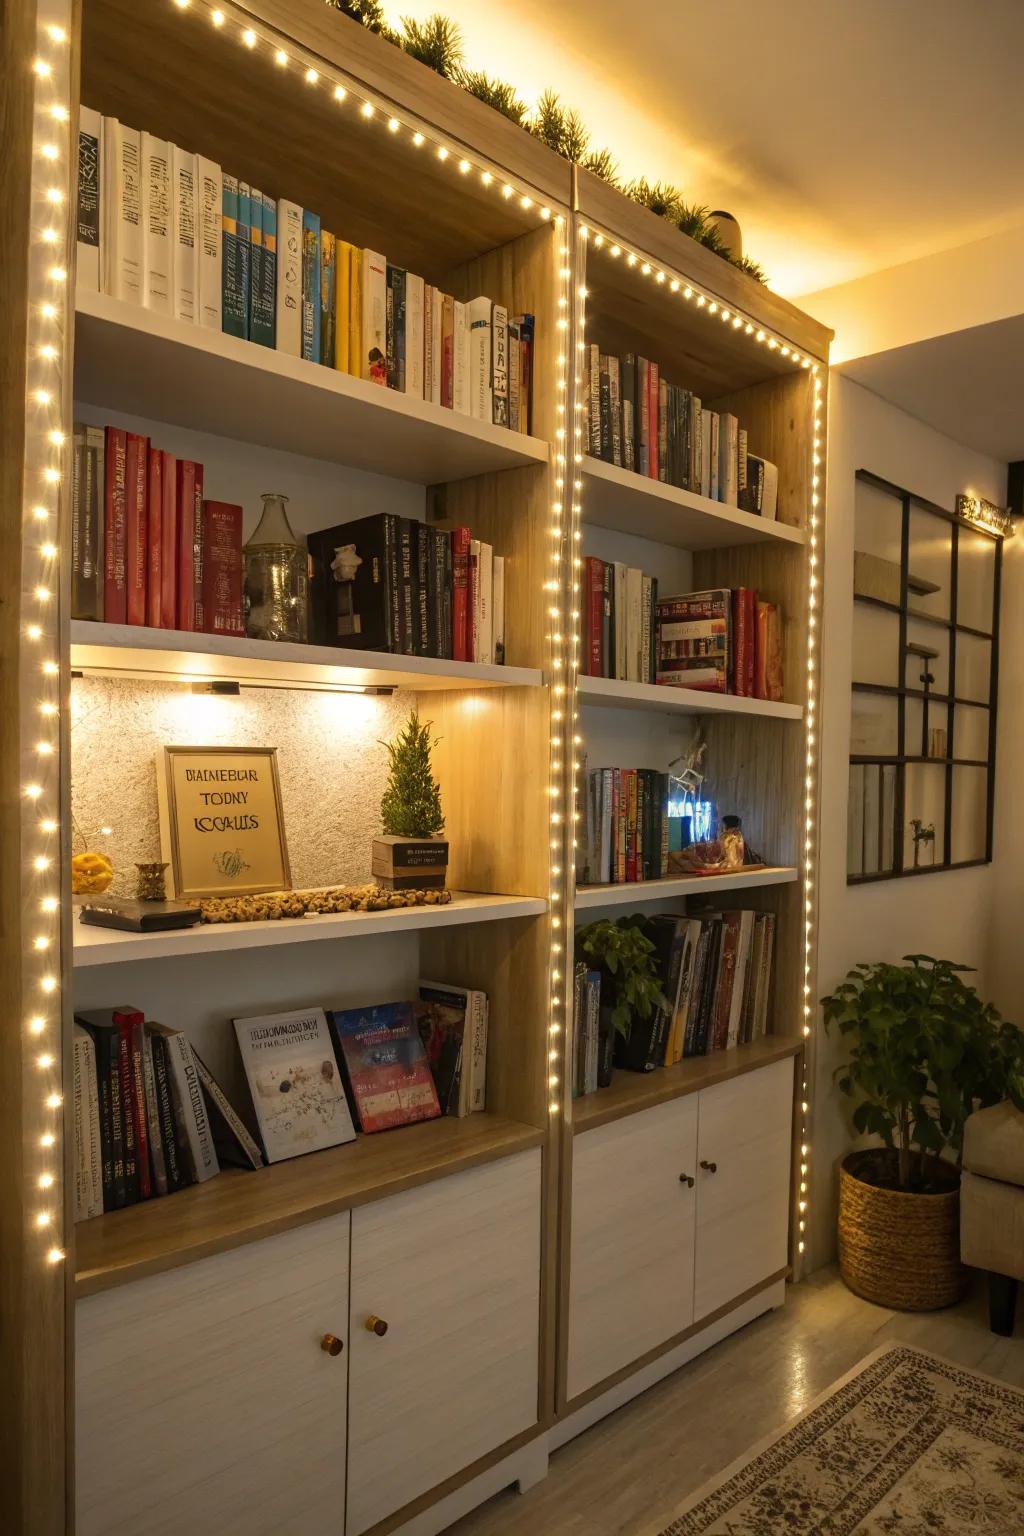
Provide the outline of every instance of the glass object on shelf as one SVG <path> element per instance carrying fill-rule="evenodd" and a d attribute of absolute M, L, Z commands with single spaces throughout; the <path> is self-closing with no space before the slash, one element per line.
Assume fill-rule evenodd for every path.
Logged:
<path fill-rule="evenodd" d="M 292 530 L 286 511 L 288 497 L 278 494 L 262 494 L 263 510 L 258 526 L 243 548 L 244 574 L 244 598 L 246 633 L 250 638 L 305 642 L 308 638 L 308 556 L 305 539 L 298 538 Z"/>

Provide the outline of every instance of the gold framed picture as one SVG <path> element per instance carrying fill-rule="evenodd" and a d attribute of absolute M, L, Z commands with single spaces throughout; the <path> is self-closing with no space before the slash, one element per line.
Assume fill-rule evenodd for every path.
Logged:
<path fill-rule="evenodd" d="M 283 818 L 276 748 L 240 747 L 164 747 L 157 774 L 162 856 L 169 865 L 173 897 L 182 899 L 254 894 L 292 888 Z"/>

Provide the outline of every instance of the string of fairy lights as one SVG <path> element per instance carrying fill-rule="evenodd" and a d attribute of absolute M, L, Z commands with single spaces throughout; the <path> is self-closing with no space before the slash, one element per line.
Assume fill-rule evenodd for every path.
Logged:
<path fill-rule="evenodd" d="M 784 361 L 787 369 L 799 368 L 810 374 L 811 449 L 809 505 L 807 509 L 806 692 L 804 711 L 803 811 L 800 859 L 803 937 L 800 1028 L 807 1045 L 802 1053 L 799 1105 L 799 1131 L 794 1244 L 798 1266 L 805 1251 L 810 1178 L 811 1038 L 813 1034 L 816 912 L 816 817 L 817 813 L 820 620 L 821 595 L 820 532 L 824 479 L 825 364 L 800 350 L 780 334 L 760 324 L 700 285 L 671 271 L 644 254 L 626 247 L 610 233 L 582 223 L 578 229 L 580 241 L 579 271 L 586 271 L 587 247 L 600 252 L 690 306 L 712 323 L 723 325 Z M 586 347 L 581 320 L 576 357 L 581 357 Z M 575 805 L 577 785 L 573 782 L 569 790 Z M 579 289 L 581 304 L 587 293 L 584 284 Z M 578 568 L 572 578 L 578 583 Z"/>
<path fill-rule="evenodd" d="M 29 1161 L 30 1196 L 27 1206 L 33 1241 L 39 1242 L 47 1263 L 63 1261 L 62 1029 L 60 860 L 61 740 L 60 596 L 57 565 L 61 491 L 66 467 L 65 346 L 68 333 L 69 187 L 78 155 L 72 154 L 68 6 L 40 7 L 34 56 L 30 242 L 28 256 L 26 399 L 21 603 L 23 704 L 21 718 L 22 787 L 28 814 L 23 818 L 22 849 L 28 856 L 23 885 L 25 934 L 28 1058 L 39 1084 L 37 1155 Z"/>

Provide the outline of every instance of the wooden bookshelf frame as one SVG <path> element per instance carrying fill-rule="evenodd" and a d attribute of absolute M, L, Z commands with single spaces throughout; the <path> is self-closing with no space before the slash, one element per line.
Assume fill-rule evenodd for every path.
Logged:
<path fill-rule="evenodd" d="M 539 361 L 531 439 L 466 430 L 389 398 L 367 403 L 354 381 L 301 377 L 203 337 L 211 367 L 269 374 L 257 387 L 331 394 L 334 408 L 396 423 L 434 521 L 465 520 L 511 553 L 506 676 L 312 657 L 217 655 L 196 645 L 185 665 L 209 675 L 275 663 L 286 686 L 321 666 L 338 679 L 412 688 L 444 736 L 438 768 L 449 793 L 453 886 L 514 899 L 506 915 L 430 929 L 437 978 L 486 986 L 492 997 L 491 1113 L 477 1124 L 418 1127 L 408 1141 L 367 1145 L 339 1173 L 340 1152 L 267 1170 L 267 1198 L 233 1197 L 233 1177 L 127 1213 L 119 1227 L 98 1218 L 75 1238 L 65 1180 L 62 1240 L 68 1262 L 42 1264 L 32 1219 L 40 1126 L 38 1044 L 16 1031 L 0 1065 L 1 1136 L 12 1172 L 0 1201 L 7 1307 L 4 1360 L 11 1425 L 0 1468 L 18 1500 L 14 1528 L 40 1536 L 73 1530 L 74 1275 L 84 1295 L 533 1145 L 544 1149 L 539 1437 L 566 1411 L 564 1361 L 572 1137 L 591 1126 L 756 1068 L 758 1053 L 702 1063 L 639 1089 L 628 1083 L 574 1112 L 567 1085 L 574 910 L 573 819 L 579 635 L 571 619 L 581 522 L 616 527 L 617 507 L 628 504 L 650 537 L 695 550 L 697 581 L 744 578 L 777 592 L 801 615 L 790 646 L 792 679 L 806 663 L 806 581 L 819 559 L 820 532 L 786 506 L 776 527 L 670 488 L 630 485 L 607 465 L 588 465 L 573 431 L 578 381 L 570 364 L 585 336 L 586 225 L 664 272 L 678 277 L 778 340 L 779 358 L 749 360 L 750 340 L 663 305 L 656 324 L 718 401 L 746 394 L 745 415 L 763 414 L 759 448 L 785 463 L 790 444 L 772 401 L 787 387 L 782 346 L 816 363 L 814 394 L 822 443 L 828 332 L 790 305 L 430 71 L 315 0 L 227 0 L 224 32 L 210 25 L 210 4 L 137 6 L 133 0 L 17 0 L 2 45 L 12 151 L 0 158 L 6 298 L 2 420 L 4 653 L 22 664 L 6 674 L 8 715 L 22 719 L 22 741 L 0 751 L 6 845 L 33 849 L 39 812 L 21 796 L 36 704 L 38 653 L 28 641 L 21 606 L 35 544 L 12 519 L 28 488 L 24 360 L 36 299 L 26 241 L 33 192 L 31 129 L 42 77 L 27 72 L 45 25 L 65 30 L 68 146 L 76 142 L 79 100 L 262 175 L 265 185 L 313 206 L 357 243 L 371 243 L 462 296 L 478 291 L 538 314 Z M 806 945 L 780 965 L 773 1035 L 760 1055 L 798 1057 L 805 1087 L 812 1077 L 801 990 L 813 964 L 815 708 L 795 681 L 781 719 L 723 705 L 713 723 L 715 751 L 753 753 L 755 785 L 783 772 L 806 793 L 807 826 L 800 835 L 797 804 L 778 808 L 777 827 L 786 865 L 742 896 L 810 929 Z M 72 662 L 153 675 L 154 646 L 99 636 L 70 631 L 65 570 L 61 601 L 49 610 L 65 706 Z M 63 1049 L 56 1052 L 71 1114 L 68 709 L 61 710 L 53 784 L 60 833 Z M 198 358 L 139 311 L 128 325 L 106 302 L 85 302 L 81 337 L 103 371 L 97 336 L 132 333 L 186 374 Z M 23 873 L 6 863 L 2 957 L 26 1011 L 40 974 L 21 910 Z M 358 151 L 342 163 L 321 152 L 338 114 L 322 87 L 327 79 L 347 82 L 346 126 Z M 623 331 L 642 337 L 645 310 L 624 261 L 613 289 Z M 65 164 L 67 303 L 74 298 L 73 157 Z M 479 1463 L 382 1523 L 389 1530 L 482 1469 Z M 71 421 L 72 319 L 67 312 L 60 419 Z M 278 134 L 259 147 L 244 130 L 254 97 Z M 423 178 L 393 190 L 418 135 Z M 244 25 L 259 35 L 259 66 L 239 40 Z M 287 70 L 266 62 L 272 41 L 288 54 Z M 622 710 L 646 709 L 653 700 L 621 697 Z M 356 101 L 372 104 L 374 121 L 359 122 Z M 806 1146 L 806 1119 L 798 1119 L 794 1147 Z M 812 471 L 824 486 L 824 449 Z M 138 68 L 118 68 L 127 47 Z"/>

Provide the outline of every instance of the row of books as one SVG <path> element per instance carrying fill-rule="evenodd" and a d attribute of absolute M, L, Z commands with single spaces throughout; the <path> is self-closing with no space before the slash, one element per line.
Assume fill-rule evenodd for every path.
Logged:
<path fill-rule="evenodd" d="M 573 1093 L 580 1096 L 610 1085 L 613 1065 L 626 1070 L 646 1072 L 751 1042 L 766 1035 L 776 928 L 776 915 L 743 909 L 710 913 L 700 916 L 664 914 L 646 918 L 643 930 L 655 945 L 655 959 L 664 1002 L 646 1021 L 634 1016 L 628 1036 L 606 1037 L 600 1029 L 601 973 L 579 961 L 574 976 Z"/>
<path fill-rule="evenodd" d="M 599 345 L 591 343 L 583 383 L 590 455 L 603 461 L 773 520 L 777 513 L 778 466 L 748 451 L 747 433 L 733 413 L 710 411 L 696 394 L 663 378 L 658 363 L 632 353 L 621 356 L 601 353 Z"/>
<path fill-rule="evenodd" d="M 657 682 L 657 620 L 658 580 L 620 562 L 608 562 L 595 557 L 585 559 L 585 635 L 581 671 L 588 675 L 645 683 Z"/>
<path fill-rule="evenodd" d="M 204 465 L 169 454 L 143 436 L 120 428 L 74 425 L 71 515 L 71 617 L 162 628 L 232 635 L 243 635 L 242 506 L 204 498 Z"/>
<path fill-rule="evenodd" d="M 663 878 L 668 872 L 669 834 L 668 799 L 669 775 L 654 770 L 629 768 L 600 768 L 584 774 L 584 829 L 580 845 L 577 878 L 581 884 L 616 884 Z"/>
<path fill-rule="evenodd" d="M 657 683 L 781 702 L 783 696 L 783 648 L 781 615 L 777 604 L 761 600 L 752 588 L 707 590 L 657 599 Z"/>
<path fill-rule="evenodd" d="M 226 173 L 215 162 L 83 106 L 79 132 L 78 280 L 81 285 L 175 318 L 203 325 L 443 406 L 470 417 L 526 433 L 530 430 L 535 321 L 532 314 L 510 315 L 507 308 L 482 295 L 464 304 L 374 251 L 353 246 L 322 227 L 319 215 Z"/>
<path fill-rule="evenodd" d="M 424 981 L 416 1001 L 325 1012 L 322 1007 L 233 1021 L 254 1110 L 257 1136 L 252 1135 L 183 1031 L 146 1020 L 142 1011 L 130 1006 L 76 1014 L 73 1034 L 74 1188 L 76 1222 L 214 1178 L 224 1163 L 251 1169 L 353 1140 L 357 1131 L 371 1133 L 442 1115 L 464 1116 L 485 1109 L 488 999 L 483 991 Z"/>
<path fill-rule="evenodd" d="M 489 664 L 505 663 L 505 562 L 486 541 L 475 539 L 467 526 L 446 530 L 392 514 L 377 514 L 314 533 L 308 539 L 311 569 L 311 637 L 315 643 Z"/>

